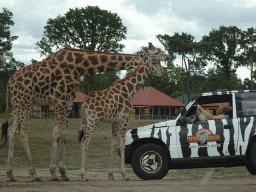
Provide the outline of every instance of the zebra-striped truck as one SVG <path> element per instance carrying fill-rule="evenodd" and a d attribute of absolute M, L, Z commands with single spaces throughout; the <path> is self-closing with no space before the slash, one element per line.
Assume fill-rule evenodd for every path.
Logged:
<path fill-rule="evenodd" d="M 133 165 L 132 167 L 137 176 L 144 180 L 155 179 L 161 179 L 166 175 L 169 169 L 200 168 L 213 167 L 246 166 L 249 172 L 254 175 L 256 174 L 256 90 L 235 90 L 233 91 L 218 91 L 199 94 L 189 101 L 186 105 L 176 117 L 175 119 L 138 128 L 127 131 L 126 136 L 125 163 Z M 229 118 L 225 119 L 210 120 L 198 118 L 197 103 L 203 106 L 216 106 L 227 101 L 232 108 L 229 115 Z M 216 108 L 212 107 L 211 113 L 216 114 Z"/>

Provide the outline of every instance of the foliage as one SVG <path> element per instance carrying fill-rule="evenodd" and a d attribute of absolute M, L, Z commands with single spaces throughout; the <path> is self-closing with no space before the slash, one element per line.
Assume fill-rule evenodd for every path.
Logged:
<path fill-rule="evenodd" d="M 239 61 L 240 53 L 241 46 L 239 45 L 241 44 L 243 35 L 242 36 L 242 31 L 235 26 L 231 26 L 227 27 L 223 26 L 220 26 L 219 29 L 213 29 L 207 36 L 203 36 L 203 37 L 201 42 L 204 48 L 204 51 L 201 56 L 205 59 L 211 62 L 217 67 L 221 69 L 224 73 L 226 80 L 225 87 L 229 89 L 232 87 L 231 81 L 232 75 L 236 70 L 237 67 L 241 65 Z"/>
<path fill-rule="evenodd" d="M 9 51 L 12 49 L 12 42 L 18 38 L 18 36 L 11 36 L 10 30 L 10 26 L 11 26 L 15 25 L 12 19 L 13 13 L 8 10 L 5 8 L 3 8 L 3 12 L 1 13 L 0 14 L 0 59 L 1 63 L 0 68 L 0 112 L 4 111 L 6 102 L 5 96 L 6 86 L 9 79 L 15 72 L 18 69 L 26 65 L 22 62 L 17 61 L 13 56 L 12 52 Z"/>
<path fill-rule="evenodd" d="M 112 13 L 106 10 L 102 10 L 97 6 L 86 6 L 88 7 L 71 9 L 63 16 L 59 16 L 54 19 L 48 19 L 47 24 L 44 28 L 45 29 L 43 37 L 37 44 L 37 47 L 41 54 L 45 55 L 50 54 L 53 52 L 52 48 L 58 48 L 62 45 L 73 48 L 85 49 L 90 50 L 112 52 L 118 52 L 123 50 L 124 45 L 119 42 L 126 38 L 127 28 L 122 24 L 122 20 L 116 13 Z M 81 88 L 81 91 L 87 93 L 93 90 L 105 89 L 118 79 L 118 72 L 104 72 L 97 74 L 89 74 L 83 77 L 80 84 Z"/>
<path fill-rule="evenodd" d="M 252 26 L 251 28 L 249 28 L 245 31 L 243 31 L 243 36 L 241 46 L 242 50 L 243 49 L 242 53 L 239 58 L 242 65 L 247 67 L 249 68 L 251 73 L 250 76 L 250 88 L 254 88 L 254 81 L 255 77 L 254 72 L 254 65 L 256 61 L 255 47 L 256 37 L 256 28 L 255 30 Z M 247 83 L 247 79 L 246 82 L 244 83 Z M 246 86 L 248 86 L 247 84 Z"/>
<path fill-rule="evenodd" d="M 63 16 L 59 16 L 54 19 L 48 19 L 47 24 L 44 28 L 45 29 L 43 37 L 37 44 L 37 48 L 39 49 L 40 53 L 44 55 L 51 54 L 53 47 L 57 48 L 61 45 L 67 46 L 67 47 L 84 49 L 101 51 L 114 52 L 122 51 L 124 45 L 119 42 L 126 38 L 127 28 L 122 24 L 122 20 L 120 18 L 116 13 L 112 13 L 106 10 L 102 10 L 97 6 L 88 6 L 85 8 L 80 8 L 71 9 Z"/>
<path fill-rule="evenodd" d="M 110 71 L 108 72 L 104 72 L 95 74 L 91 74 L 84 76 L 83 77 L 80 83 L 80 91 L 87 94 L 91 91 L 94 90 L 102 90 L 107 88 L 112 85 L 112 83 L 119 79 L 120 72 L 114 71 Z"/>
<path fill-rule="evenodd" d="M 256 87 L 256 83 L 254 81 L 252 82 L 249 78 L 245 78 L 243 82 L 243 84 L 246 90 L 247 89 L 252 89 Z"/>
<path fill-rule="evenodd" d="M 12 19 L 13 13 L 6 9 L 7 8 L 2 8 L 3 10 L 4 11 L 0 13 L 0 57 L 3 57 L 7 52 L 11 50 L 12 46 L 12 42 L 18 38 L 18 36 L 11 36 L 10 31 L 10 27 L 14 25 L 14 23 Z M 1 68 L 1 63 L 0 66 Z"/>
<path fill-rule="evenodd" d="M 201 68 L 207 65 L 201 57 L 200 62 L 198 62 L 199 55 L 201 51 L 202 46 L 200 42 L 196 42 L 194 36 L 191 35 L 186 33 L 178 34 L 180 33 L 174 33 L 173 37 L 166 34 L 164 35 L 157 35 L 157 37 L 162 44 L 168 52 L 172 57 L 174 60 L 178 55 L 182 57 L 182 70 L 184 70 L 184 73 L 186 77 L 186 85 L 188 96 L 190 96 L 190 92 L 191 84 L 190 86 L 191 80 L 191 73 L 194 68 Z"/>

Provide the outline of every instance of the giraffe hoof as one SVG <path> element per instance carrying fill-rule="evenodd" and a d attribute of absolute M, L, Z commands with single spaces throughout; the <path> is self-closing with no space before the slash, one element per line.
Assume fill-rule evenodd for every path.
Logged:
<path fill-rule="evenodd" d="M 13 178 L 11 179 L 6 180 L 9 182 L 12 182 L 17 181 Z"/>
<path fill-rule="evenodd" d="M 67 178 L 62 178 L 61 181 L 69 181 L 69 179 Z"/>
<path fill-rule="evenodd" d="M 90 181 L 87 179 L 81 179 L 81 182 Z"/>
<path fill-rule="evenodd" d="M 50 179 L 50 181 L 61 181 L 57 178 L 52 178 L 54 179 Z"/>
<path fill-rule="evenodd" d="M 123 176 L 123 180 L 130 180 L 128 176 Z"/>
<path fill-rule="evenodd" d="M 36 178 L 31 181 L 33 182 L 41 182 L 43 181 L 39 178 Z"/>

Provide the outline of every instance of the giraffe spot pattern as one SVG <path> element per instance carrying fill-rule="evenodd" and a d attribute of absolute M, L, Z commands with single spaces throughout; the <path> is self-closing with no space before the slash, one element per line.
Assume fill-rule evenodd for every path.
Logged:
<path fill-rule="evenodd" d="M 70 51 L 67 55 L 66 60 L 69 62 L 73 62 L 73 57 L 71 52 Z"/>
<path fill-rule="evenodd" d="M 106 63 L 108 61 L 108 57 L 105 55 L 101 55 L 100 58 L 102 63 Z"/>
<path fill-rule="evenodd" d="M 98 60 L 96 55 L 94 56 L 88 56 L 88 58 L 90 61 L 92 65 L 96 65 L 99 64 Z"/>
<path fill-rule="evenodd" d="M 79 53 L 76 53 L 74 54 L 76 58 L 75 59 L 75 63 L 78 64 L 82 62 L 84 58 L 84 55 Z"/>
<path fill-rule="evenodd" d="M 109 67 L 114 68 L 115 68 L 115 67 L 117 64 L 117 62 L 109 62 L 108 65 Z"/>
<path fill-rule="evenodd" d="M 57 58 L 58 62 L 60 62 L 64 60 L 64 55 L 65 57 L 66 51 L 64 50 L 59 53 L 61 54 L 58 54 L 56 58 Z M 52 61 L 54 61 L 53 59 Z M 57 62 L 56 63 L 57 65 Z M 54 62 L 54 64 L 55 64 L 55 63 Z"/>
<path fill-rule="evenodd" d="M 78 91 L 79 85 L 78 80 L 81 75 L 85 75 L 88 73 L 94 73 L 98 71 L 109 71 L 118 70 L 117 66 L 123 69 L 134 68 L 134 62 L 129 64 L 126 60 L 133 61 L 129 57 L 125 59 L 125 55 L 119 56 L 114 56 L 113 54 L 99 53 L 106 56 L 104 57 L 97 57 L 98 52 L 71 49 L 65 48 L 49 56 L 41 62 L 35 63 L 24 67 L 16 72 L 10 79 L 8 83 L 10 87 L 10 94 L 12 98 L 13 108 L 24 111 L 24 115 L 25 116 L 19 117 L 19 123 L 25 120 L 29 113 L 25 111 L 31 110 L 31 104 L 35 102 L 42 104 L 48 103 L 55 104 L 55 119 L 59 120 L 55 122 L 55 125 L 63 129 L 60 125 L 64 125 L 68 122 L 65 117 L 67 112 L 71 110 L 66 109 L 68 108 L 70 102 L 75 96 Z M 98 110 L 105 108 L 107 102 L 111 103 L 108 107 L 118 108 L 117 103 L 114 103 L 114 97 L 102 93 L 98 95 L 97 100 L 94 100 Z M 106 114 L 103 111 L 97 113 L 93 112 L 92 114 L 94 115 L 97 122 L 102 120 L 102 116 Z M 107 111 L 117 113 L 117 109 L 113 110 L 106 108 Z M 19 131 L 26 130 L 26 126 L 22 127 L 18 127 Z M 106 98 L 105 103 L 101 98 Z M 65 131 L 63 131 L 62 135 L 66 135 Z M 124 99 L 123 95 L 120 100 Z M 112 115 L 116 118 L 116 114 Z M 96 116 L 100 114 L 100 118 Z M 100 66 L 93 66 L 91 65 L 99 65 Z M 116 88 L 115 92 L 118 92 Z"/>

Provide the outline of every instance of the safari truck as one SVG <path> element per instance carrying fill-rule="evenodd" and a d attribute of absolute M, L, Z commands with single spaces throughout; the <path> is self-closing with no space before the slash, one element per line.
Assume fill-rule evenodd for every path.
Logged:
<path fill-rule="evenodd" d="M 221 167 L 246 166 L 249 172 L 254 175 L 256 174 L 256 90 L 234 90 L 230 91 L 219 91 L 203 93 L 199 94 L 187 103 L 174 120 L 170 120 L 142 127 L 137 128 L 127 131 L 126 135 L 125 164 L 131 164 L 133 169 L 137 176 L 144 180 L 157 179 L 163 178 L 167 173 L 169 169 L 202 168 L 211 167 Z M 227 119 L 220 119 L 214 120 L 202 119 L 198 113 L 197 104 L 199 104 L 203 107 L 209 104 L 220 104 L 229 102 L 232 109 Z"/>

